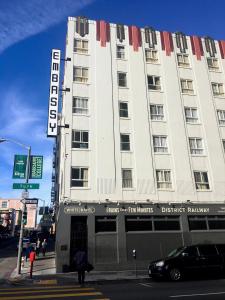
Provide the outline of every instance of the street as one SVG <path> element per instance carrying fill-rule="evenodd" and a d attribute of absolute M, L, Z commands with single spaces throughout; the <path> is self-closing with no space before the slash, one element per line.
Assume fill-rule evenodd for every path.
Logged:
<path fill-rule="evenodd" d="M 18 239 L 14 238 L 3 241 L 1 241 L 0 248 L 0 282 L 8 278 L 13 270 L 15 269 L 17 260 L 17 247 Z"/>

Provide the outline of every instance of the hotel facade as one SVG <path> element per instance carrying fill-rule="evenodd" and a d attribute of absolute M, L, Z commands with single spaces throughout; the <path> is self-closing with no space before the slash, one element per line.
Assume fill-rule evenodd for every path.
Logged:
<path fill-rule="evenodd" d="M 77 248 L 84 247 L 87 251 L 90 262 L 94 264 L 96 270 L 115 270 L 132 269 L 134 264 L 133 250 L 136 250 L 137 268 L 146 268 L 149 261 L 164 256 L 170 251 L 179 246 L 197 243 L 225 242 L 225 95 L 224 91 L 225 77 L 225 41 L 217 41 L 209 37 L 188 36 L 183 33 L 160 32 L 151 27 L 142 28 L 80 18 L 69 17 L 65 53 L 64 77 L 62 91 L 62 109 L 59 116 L 55 151 L 53 197 L 56 207 L 56 261 L 57 271 L 67 271 L 72 264 L 72 257 Z"/>

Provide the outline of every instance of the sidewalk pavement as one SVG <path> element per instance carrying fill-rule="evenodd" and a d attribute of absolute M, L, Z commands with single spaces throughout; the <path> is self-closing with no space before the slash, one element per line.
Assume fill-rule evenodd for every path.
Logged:
<path fill-rule="evenodd" d="M 56 273 L 55 262 L 55 252 L 48 252 L 44 258 L 41 254 L 34 262 L 33 275 L 33 281 L 29 277 L 30 273 L 29 272 L 30 261 L 25 262 L 24 266 L 21 270 L 21 275 L 16 275 L 16 269 L 13 271 L 10 277 L 10 282 L 21 282 L 23 281 L 31 283 L 41 281 L 50 281 L 55 280 L 55 282 L 73 282 L 73 283 L 77 281 L 77 272 L 63 273 Z M 85 282 L 98 282 L 120 280 L 138 280 L 149 279 L 146 268 L 146 270 L 137 270 L 137 272 L 134 270 L 118 271 L 96 271 L 94 270 L 90 272 L 86 272 L 86 277 Z"/>

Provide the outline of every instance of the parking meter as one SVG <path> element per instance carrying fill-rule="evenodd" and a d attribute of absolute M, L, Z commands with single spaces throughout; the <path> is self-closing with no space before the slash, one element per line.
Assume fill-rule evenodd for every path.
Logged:
<path fill-rule="evenodd" d="M 132 253 L 133 251 L 133 258 L 136 259 L 136 249 L 133 249 Z"/>

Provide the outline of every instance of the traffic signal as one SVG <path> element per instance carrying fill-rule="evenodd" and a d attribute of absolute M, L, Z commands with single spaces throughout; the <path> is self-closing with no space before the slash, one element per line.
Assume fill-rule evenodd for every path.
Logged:
<path fill-rule="evenodd" d="M 23 219 L 22 220 L 24 225 L 28 224 L 27 223 L 27 209 L 25 206 L 25 209 L 23 213 Z"/>

